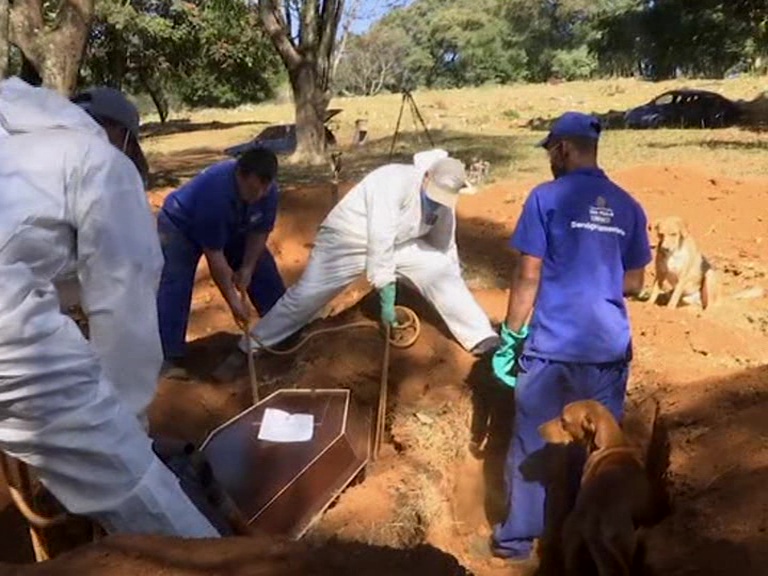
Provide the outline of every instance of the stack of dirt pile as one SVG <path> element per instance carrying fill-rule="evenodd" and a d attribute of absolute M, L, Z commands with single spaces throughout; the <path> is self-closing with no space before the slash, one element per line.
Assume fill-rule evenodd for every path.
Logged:
<path fill-rule="evenodd" d="M 453 557 L 429 546 L 421 546 L 408 550 L 399 550 L 354 543 L 331 542 L 319 543 L 278 541 L 270 538 L 234 538 L 200 541 L 160 537 L 119 536 L 107 538 L 98 543 L 83 547 L 45 563 L 21 566 L 0 565 L 0 573 L 6 576 L 157 576 L 198 576 L 202 574 L 229 576 L 364 576 L 422 576 L 427 575 L 464 576 L 469 574 Z"/>

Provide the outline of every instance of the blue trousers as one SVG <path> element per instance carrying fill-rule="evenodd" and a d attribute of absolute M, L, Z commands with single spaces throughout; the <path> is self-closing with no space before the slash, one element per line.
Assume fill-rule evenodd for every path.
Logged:
<path fill-rule="evenodd" d="M 165 260 L 159 287 L 157 303 L 160 335 L 165 359 L 179 359 L 184 356 L 186 332 L 190 310 L 196 269 L 203 252 L 201 247 L 186 236 L 169 218 L 165 212 L 161 210 L 158 216 L 158 231 Z M 284 294 L 285 287 L 272 254 L 266 248 L 258 263 L 248 290 L 249 298 L 260 315 L 265 315 Z M 232 270 L 238 270 L 243 260 L 245 246 L 245 235 L 238 235 L 232 239 L 224 249 L 225 256 Z"/>
<path fill-rule="evenodd" d="M 552 451 L 559 448 L 547 445 L 538 432 L 538 427 L 545 422 L 559 416 L 565 405 L 578 400 L 593 399 L 605 405 L 617 419 L 621 422 L 629 369 L 627 362 L 597 365 L 553 362 L 524 356 L 520 362 L 520 370 L 515 389 L 515 413 L 514 432 L 508 449 L 505 467 L 505 479 L 508 502 L 507 518 L 504 522 L 494 527 L 493 541 L 496 553 L 511 558 L 526 558 L 531 554 L 533 539 L 543 537 L 548 496 L 555 480 L 552 468 Z M 566 456 L 568 463 L 565 500 L 574 500 L 585 457 L 583 451 L 568 447 Z"/>

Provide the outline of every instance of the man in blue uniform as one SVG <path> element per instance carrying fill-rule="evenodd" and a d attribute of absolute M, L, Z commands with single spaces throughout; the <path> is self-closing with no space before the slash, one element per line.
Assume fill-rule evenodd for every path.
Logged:
<path fill-rule="evenodd" d="M 196 268 L 201 255 L 205 255 L 213 279 L 238 323 L 247 323 L 248 313 L 238 291 L 245 289 L 260 316 L 266 314 L 286 291 L 274 259 L 266 245 L 268 237 L 274 226 L 278 202 L 278 189 L 275 182 L 278 166 L 276 156 L 271 151 L 259 148 L 248 150 L 236 160 L 227 160 L 211 166 L 167 197 L 158 217 L 158 229 L 165 260 L 158 295 L 158 311 L 166 374 L 171 375 L 184 356 L 185 339 Z"/>
<path fill-rule="evenodd" d="M 527 199 L 510 243 L 520 256 L 512 279 L 506 321 L 501 328 L 502 343 L 492 359 L 496 377 L 515 389 L 515 428 L 508 452 L 506 467 L 508 510 L 506 521 L 495 527 L 492 541 L 494 554 L 503 558 L 526 560 L 530 557 L 534 540 L 542 536 L 544 528 L 546 475 L 541 457 L 546 444 L 536 429 L 544 422 L 558 416 L 568 402 L 591 398 L 605 404 L 618 420 L 622 416 L 632 348 L 630 329 L 624 296 L 642 291 L 645 267 L 651 260 L 646 216 L 641 206 L 625 191 L 609 180 L 597 164 L 597 146 L 600 133 L 600 122 L 590 116 L 570 111 L 557 119 L 541 146 L 547 150 L 555 179 L 535 188 Z M 583 461 L 569 468 L 569 477 L 577 483 Z"/>

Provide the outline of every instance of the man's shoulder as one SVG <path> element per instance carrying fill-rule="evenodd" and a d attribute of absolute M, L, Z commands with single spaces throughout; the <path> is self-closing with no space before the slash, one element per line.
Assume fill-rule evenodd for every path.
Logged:
<path fill-rule="evenodd" d="M 123 154 L 104 137 L 96 134 L 74 129 L 50 128 L 50 129 L 27 133 L 17 134 L 0 139 L 4 148 L 19 151 L 19 147 L 27 147 L 34 146 L 35 152 L 43 152 L 47 155 L 60 151 L 65 157 L 83 157 L 92 161 L 96 159 L 101 163 L 108 162 Z"/>
<path fill-rule="evenodd" d="M 414 165 L 396 163 L 390 163 L 379 167 L 371 171 L 367 176 L 372 178 L 379 177 L 410 177 L 415 175 L 417 171 Z"/>
<path fill-rule="evenodd" d="M 399 195 L 410 193 L 412 189 L 412 184 L 415 184 L 418 172 L 414 166 L 405 164 L 387 164 L 370 171 L 350 193 L 359 192 L 365 194 L 377 194 L 383 191 L 392 194 Z"/>
<path fill-rule="evenodd" d="M 231 159 L 223 160 L 208 166 L 199 173 L 196 178 L 205 179 L 227 178 L 235 172 L 236 166 L 236 161 Z"/>
<path fill-rule="evenodd" d="M 569 188 L 569 183 L 559 180 L 552 180 L 540 183 L 533 187 L 530 191 L 527 198 L 527 202 L 535 202 L 540 206 L 547 206 L 557 204 L 562 197 L 562 192 Z"/>
<path fill-rule="evenodd" d="M 612 180 L 606 177 L 605 184 L 606 190 L 609 191 L 613 195 L 614 199 L 619 201 L 622 207 L 637 212 L 645 212 L 639 201 L 627 190 Z"/>
<path fill-rule="evenodd" d="M 567 187 L 567 183 L 561 180 L 550 180 L 538 184 L 531 189 L 530 194 L 532 196 L 538 196 L 545 195 L 548 193 L 557 191 Z"/>
<path fill-rule="evenodd" d="M 223 186 L 227 186 L 234 183 L 233 177 L 236 164 L 233 160 L 225 160 L 206 167 L 194 177 L 179 188 L 177 192 L 189 194 L 214 189 L 219 189 Z"/>

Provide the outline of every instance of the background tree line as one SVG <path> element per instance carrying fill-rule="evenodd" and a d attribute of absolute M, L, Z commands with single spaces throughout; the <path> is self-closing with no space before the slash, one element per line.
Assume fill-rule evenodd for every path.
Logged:
<path fill-rule="evenodd" d="M 732 72 L 764 71 L 768 65 L 768 2 L 764 0 L 81 0 L 79 0 L 0 0 L 0 75 L 16 74 L 68 94 L 78 87 L 99 83 L 150 96 L 163 120 L 171 102 L 192 106 L 228 107 L 269 99 L 281 85 L 290 85 L 296 110 L 298 153 L 322 162 L 325 145 L 323 118 L 333 93 L 366 94 L 422 87 L 458 87 L 491 83 L 528 82 L 634 75 L 663 80 L 677 75 L 719 77 Z M 353 23 L 371 9 L 385 16 L 363 34 L 352 35 Z"/>
<path fill-rule="evenodd" d="M 350 38 L 336 78 L 336 90 L 359 95 L 419 86 L 438 88 L 497 83 L 584 79 L 592 77 L 641 75 L 651 79 L 667 79 L 678 75 L 720 77 L 732 72 L 765 71 L 768 57 L 768 3 L 764 0 L 416 0 L 407 7 L 392 11 L 366 34 Z"/>

